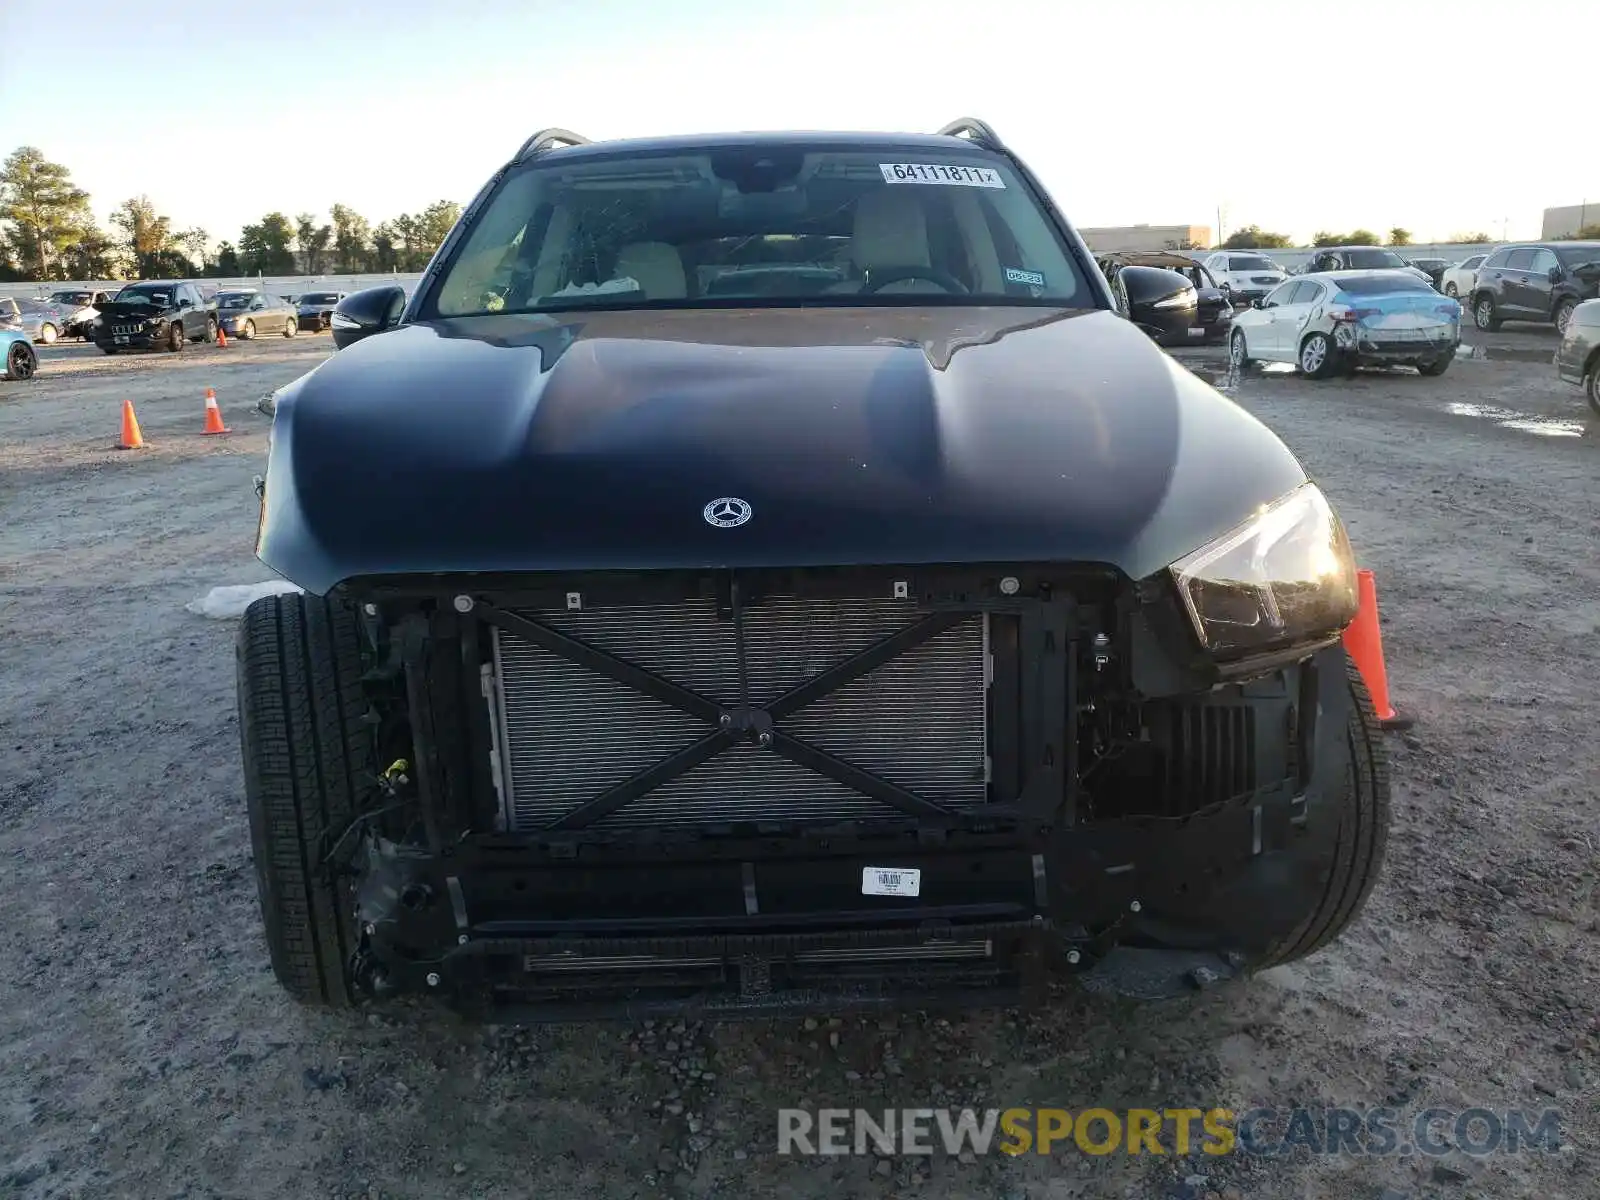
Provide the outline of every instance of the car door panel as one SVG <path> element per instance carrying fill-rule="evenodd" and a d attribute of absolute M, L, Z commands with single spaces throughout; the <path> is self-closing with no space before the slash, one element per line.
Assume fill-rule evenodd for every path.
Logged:
<path fill-rule="evenodd" d="M 1257 357 L 1282 360 L 1284 353 L 1281 338 L 1283 324 L 1283 311 L 1298 286 L 1297 281 L 1289 281 L 1272 290 L 1262 301 L 1262 311 L 1265 317 L 1260 326 L 1261 334 L 1259 345 L 1260 353 L 1256 354 L 1256 347 L 1252 346 L 1252 354 Z"/>
<path fill-rule="evenodd" d="M 1559 264 L 1555 254 L 1550 250 L 1542 248 L 1536 251 L 1526 281 L 1525 301 L 1529 315 L 1544 318 L 1552 316 L 1554 305 L 1554 295 L 1557 285 L 1551 277 L 1552 272 Z"/>
<path fill-rule="evenodd" d="M 1297 360 L 1300 340 L 1312 306 L 1306 299 L 1318 291 L 1314 283 L 1302 281 L 1296 283 L 1286 302 L 1279 307 L 1275 321 L 1275 341 L 1280 355 L 1287 361 Z"/>
<path fill-rule="evenodd" d="M 1500 301 L 1498 306 L 1506 316 L 1526 317 L 1532 313 L 1533 295 L 1529 279 L 1534 253 L 1531 249 L 1518 249 L 1512 251 L 1502 272 L 1499 284 Z"/>

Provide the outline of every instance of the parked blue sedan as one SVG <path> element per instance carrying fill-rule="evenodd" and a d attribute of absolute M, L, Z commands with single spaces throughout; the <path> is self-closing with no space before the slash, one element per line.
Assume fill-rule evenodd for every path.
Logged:
<path fill-rule="evenodd" d="M 9 380 L 24 381 L 32 379 L 37 369 L 37 357 L 26 330 L 13 325 L 2 325 L 0 329 L 0 365 L 3 369 L 3 377 Z"/>

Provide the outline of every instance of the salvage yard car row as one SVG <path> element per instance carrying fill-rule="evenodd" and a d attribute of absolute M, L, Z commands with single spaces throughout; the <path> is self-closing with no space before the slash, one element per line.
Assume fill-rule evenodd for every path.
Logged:
<path fill-rule="evenodd" d="M 159 350 L 177 354 L 189 343 L 217 341 L 220 334 L 247 340 L 274 333 L 289 338 L 301 331 L 322 332 L 329 330 L 333 309 L 347 294 L 342 291 L 316 291 L 295 297 L 274 295 L 254 288 L 216 288 L 188 281 L 138 281 L 117 289 L 63 288 L 44 298 L 0 297 L 0 377 L 18 381 L 32 378 L 40 364 L 33 344 L 52 345 L 65 336 L 93 343 L 108 355 L 137 350 Z"/>

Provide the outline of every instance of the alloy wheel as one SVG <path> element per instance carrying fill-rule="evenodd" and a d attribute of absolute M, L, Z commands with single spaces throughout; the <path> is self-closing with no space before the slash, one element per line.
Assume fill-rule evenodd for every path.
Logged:
<path fill-rule="evenodd" d="M 1326 338 L 1319 334 L 1314 334 L 1306 340 L 1301 350 L 1300 363 L 1302 371 L 1308 376 L 1313 375 L 1321 370 L 1327 358 L 1328 348 Z"/>
<path fill-rule="evenodd" d="M 31 349 L 21 341 L 13 343 L 7 356 L 7 374 L 12 380 L 23 381 L 33 378 L 36 368 L 36 359 Z"/>

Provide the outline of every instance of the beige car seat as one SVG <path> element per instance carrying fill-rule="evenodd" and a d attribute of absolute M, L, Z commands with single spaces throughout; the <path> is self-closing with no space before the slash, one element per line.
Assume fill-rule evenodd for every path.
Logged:
<path fill-rule="evenodd" d="M 685 299 L 687 295 L 686 276 L 681 256 L 673 246 L 660 242 L 640 242 L 625 245 L 619 250 L 613 274 L 615 278 L 631 277 L 639 284 L 647 300 Z"/>
<path fill-rule="evenodd" d="M 851 263 L 858 272 L 899 268 L 931 266 L 926 215 L 923 205 L 912 186 L 885 186 L 865 192 L 855 205 L 850 252 Z M 945 293 L 946 289 L 929 280 L 907 279 L 884 285 L 881 293 L 910 292 Z M 861 280 L 850 280 L 831 287 L 828 291 L 851 292 L 860 290 Z"/>

